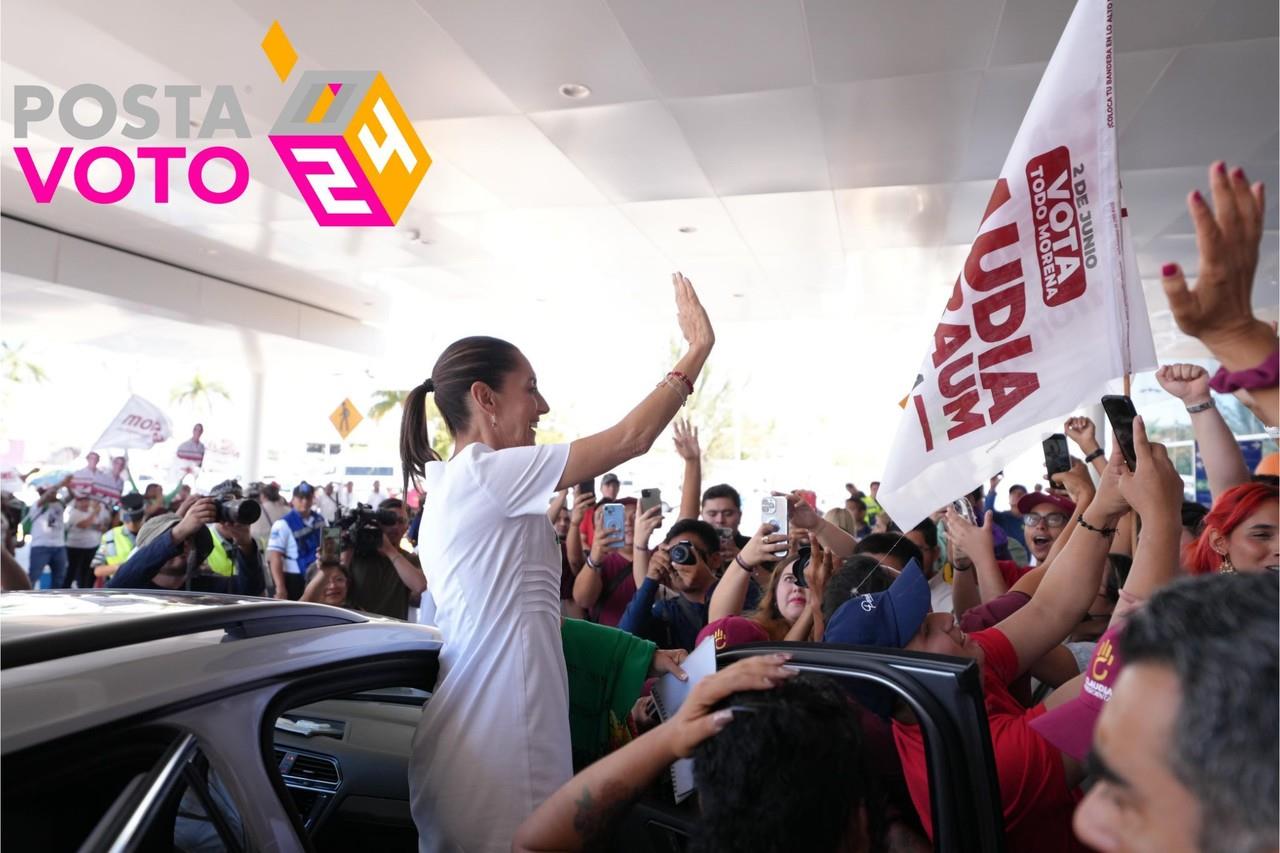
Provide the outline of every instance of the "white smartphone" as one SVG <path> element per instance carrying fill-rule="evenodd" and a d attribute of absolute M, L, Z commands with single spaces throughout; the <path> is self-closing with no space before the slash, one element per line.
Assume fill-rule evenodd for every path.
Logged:
<path fill-rule="evenodd" d="M 775 532 L 784 535 L 789 534 L 789 506 L 785 497 L 766 496 L 761 500 L 761 524 L 770 523 L 775 527 Z M 775 551 L 773 556 L 780 557 L 784 556 L 787 552 L 785 544 L 780 551 Z"/>

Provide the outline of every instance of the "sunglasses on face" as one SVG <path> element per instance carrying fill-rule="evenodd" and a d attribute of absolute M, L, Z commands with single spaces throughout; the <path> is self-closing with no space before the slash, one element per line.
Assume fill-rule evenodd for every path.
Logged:
<path fill-rule="evenodd" d="M 1060 528 L 1064 527 L 1069 519 L 1069 516 L 1060 512 L 1052 512 L 1047 514 L 1032 513 L 1024 514 L 1023 519 L 1025 527 L 1032 527 L 1036 526 L 1043 521 L 1048 527 L 1055 528 Z"/>

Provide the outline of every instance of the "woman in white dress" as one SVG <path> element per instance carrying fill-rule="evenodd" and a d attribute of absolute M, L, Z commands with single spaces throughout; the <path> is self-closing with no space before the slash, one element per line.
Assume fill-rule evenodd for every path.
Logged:
<path fill-rule="evenodd" d="M 445 642 L 439 680 L 416 731 L 409 768 L 412 809 L 423 853 L 506 853 L 521 822 L 572 776 L 567 676 L 561 641 L 560 552 L 545 509 L 553 492 L 601 475 L 648 450 L 687 398 L 715 341 L 711 324 L 689 281 L 677 272 L 673 277 L 679 326 L 689 348 L 670 373 L 613 427 L 568 444 L 535 446 L 536 424 L 550 409 L 538 390 L 533 367 L 514 345 L 489 337 L 463 338 L 448 347 L 434 366 L 431 377 L 407 396 L 401 434 L 401 453 L 407 483 L 412 476 L 429 494 L 420 529 L 420 556 Z M 433 453 L 427 432 L 425 402 L 431 392 L 455 443 L 453 456 L 446 463 Z"/>

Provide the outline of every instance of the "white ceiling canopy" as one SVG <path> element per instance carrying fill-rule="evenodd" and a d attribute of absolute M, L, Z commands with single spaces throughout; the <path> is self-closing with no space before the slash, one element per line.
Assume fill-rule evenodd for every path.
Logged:
<path fill-rule="evenodd" d="M 684 268 L 728 322 L 759 323 L 777 316 L 778 298 L 794 292 L 793 313 L 839 336 L 843 319 L 832 308 L 877 312 L 913 331 L 936 317 L 1006 152 L 1072 6 L 1067 0 L 536 0 L 379 0 L 375 2 L 214 0 L 6 0 L 0 12 L 0 52 L 4 75 L 2 211 L 15 217 L 394 329 L 430 306 L 492 311 L 547 325 L 586 297 L 625 306 L 629 323 L 671 325 L 664 273 Z M 1116 7 L 1119 144 L 1126 192 L 1161 353 L 1183 352 L 1155 280 L 1160 263 L 1175 259 L 1194 272 L 1196 251 L 1183 200 L 1216 158 L 1239 163 L 1278 194 L 1277 5 L 1274 0 L 1127 0 Z M 223 207 L 198 203 L 180 181 L 168 206 L 151 203 L 149 177 L 120 205 L 96 205 L 76 196 L 67 179 L 51 204 L 35 203 L 14 159 L 12 86 L 35 82 L 59 92 L 83 82 L 99 83 L 118 96 L 132 83 L 200 85 L 205 94 L 192 115 L 197 123 L 214 85 L 233 84 L 254 138 L 240 143 L 254 177 L 244 197 Z M 279 83 L 258 44 L 277 18 L 299 52 L 299 69 L 381 69 L 434 161 L 408 210 L 394 229 L 319 228 L 312 220 L 266 138 L 292 87 Z M 1254 302 L 1274 317 L 1277 303 L 1277 215 L 1272 202 Z M 42 169 L 68 140 L 54 122 L 43 122 L 28 140 Z M 196 131 L 175 127 L 172 109 L 161 100 L 163 137 Z M 559 93 L 564 83 L 586 86 L 588 97 L 572 99 Z M 129 147 L 119 124 L 103 142 Z M 640 298 L 648 281 L 664 299 Z M 901 370 L 911 373 L 922 341 Z"/>

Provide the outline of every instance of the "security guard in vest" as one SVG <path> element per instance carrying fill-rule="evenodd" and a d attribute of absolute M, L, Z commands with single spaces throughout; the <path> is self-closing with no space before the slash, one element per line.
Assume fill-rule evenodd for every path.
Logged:
<path fill-rule="evenodd" d="M 146 508 L 143 496 L 135 492 L 121 497 L 120 508 L 122 524 L 112 528 L 103 533 L 99 547 L 92 562 L 95 577 L 105 580 L 113 575 L 120 564 L 127 560 L 135 548 L 136 536 L 143 522 Z"/>
<path fill-rule="evenodd" d="M 208 525 L 213 541 L 213 549 L 206 561 L 209 568 L 216 575 L 230 577 L 235 574 L 238 557 L 242 555 L 246 564 L 256 566 L 259 573 L 266 571 L 261 552 L 250 531 L 252 523 L 261 515 L 261 508 L 258 502 L 252 499 L 246 500 L 237 481 L 229 480 L 220 483 L 211 490 L 210 495 L 222 505 L 219 518 L 239 518 L 241 522 L 223 521 Z"/>

